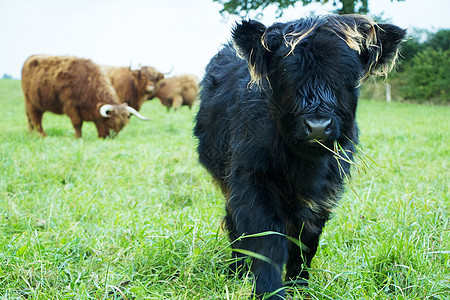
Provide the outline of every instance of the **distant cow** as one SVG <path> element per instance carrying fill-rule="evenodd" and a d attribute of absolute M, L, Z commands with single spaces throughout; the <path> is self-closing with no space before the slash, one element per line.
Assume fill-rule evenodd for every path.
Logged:
<path fill-rule="evenodd" d="M 196 76 L 192 75 L 181 75 L 163 79 L 159 81 L 156 85 L 156 97 L 158 97 L 163 105 L 167 107 L 168 111 L 171 108 L 176 109 L 175 110 L 179 108 L 183 105 L 187 105 L 190 109 L 197 98 L 198 94 L 198 80 Z"/>
<path fill-rule="evenodd" d="M 30 132 L 34 129 L 43 136 L 47 136 L 42 127 L 42 117 L 44 112 L 48 111 L 58 114 L 66 114 L 71 120 L 75 130 L 75 137 L 82 137 L 81 129 L 83 121 L 91 121 L 95 123 L 100 139 L 109 136 L 111 129 L 117 134 L 129 121 L 131 113 L 141 119 L 146 119 L 133 108 L 125 104 L 121 104 L 114 90 L 98 66 L 90 60 L 73 57 L 37 55 L 28 58 L 24 64 L 22 71 L 22 87 L 25 99 L 26 114 L 28 118 Z"/>
<path fill-rule="evenodd" d="M 128 67 L 123 67 L 101 66 L 101 69 L 111 82 L 121 102 L 126 103 L 135 109 L 140 111 L 141 105 L 147 100 L 152 100 L 155 96 L 155 84 L 160 80 L 164 78 L 164 74 L 158 71 L 154 67 L 144 66 L 137 70 L 132 70 Z"/>

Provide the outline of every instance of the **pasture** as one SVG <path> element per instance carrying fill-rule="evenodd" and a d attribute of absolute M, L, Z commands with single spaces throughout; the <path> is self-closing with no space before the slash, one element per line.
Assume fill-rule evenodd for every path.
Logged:
<path fill-rule="evenodd" d="M 246 299 L 251 291 L 251 276 L 240 279 L 228 277 L 226 268 L 230 252 L 227 236 L 220 228 L 224 211 L 224 199 L 218 188 L 212 184 L 210 175 L 198 164 L 192 129 L 197 106 L 192 111 L 185 107 L 170 113 L 156 100 L 145 103 L 141 113 L 154 119 L 146 123 L 135 118 L 113 139 L 99 140 L 93 123 L 83 123 L 83 139 L 76 139 L 69 117 L 45 113 L 42 124 L 49 136 L 43 140 L 35 133 L 28 133 L 20 80 L 0 80 L 0 105 L 4 108 L 0 122 L 0 299 Z M 305 295 L 299 287 L 288 292 L 295 299 L 450 299 L 450 223 L 449 216 L 450 106 L 424 106 L 363 100 L 359 105 L 358 117 L 365 168 L 353 170 L 351 184 L 324 230 L 318 251 L 312 263 L 310 286 Z"/>

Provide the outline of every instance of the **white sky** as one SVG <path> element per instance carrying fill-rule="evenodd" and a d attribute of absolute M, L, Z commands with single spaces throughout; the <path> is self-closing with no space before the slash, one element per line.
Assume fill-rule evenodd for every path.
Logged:
<path fill-rule="evenodd" d="M 0 77 L 5 73 L 19 79 L 22 66 L 27 57 L 34 54 L 71 55 L 92 59 L 95 63 L 122 66 L 127 66 L 131 63 L 152 66 L 163 72 L 167 72 L 173 67 L 172 75 L 191 73 L 201 77 L 205 67 L 210 59 L 230 37 L 230 30 L 237 18 L 223 19 L 219 12 L 221 6 L 211 0 L 35 0 L 0 0 Z M 389 0 L 369 0 L 369 10 L 371 14 L 378 15 L 384 11 L 384 18 L 390 18 L 392 23 L 405 28 L 415 27 L 436 30 L 440 28 L 450 28 L 450 0 L 407 0 L 393 3 Z M 335 7 L 316 4 L 303 7 L 300 0 L 297 6 L 286 11 L 280 21 L 285 21 L 308 16 L 313 10 L 316 15 L 331 12 Z M 271 7 L 264 11 L 263 23 L 269 25 L 275 21 L 275 7 Z"/>

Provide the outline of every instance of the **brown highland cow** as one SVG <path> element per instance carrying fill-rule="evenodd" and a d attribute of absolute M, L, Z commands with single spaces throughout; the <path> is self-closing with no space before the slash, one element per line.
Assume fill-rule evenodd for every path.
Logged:
<path fill-rule="evenodd" d="M 77 138 L 82 136 L 81 128 L 84 121 L 91 121 L 96 125 L 99 137 L 104 138 L 110 135 L 110 129 L 117 134 L 123 127 L 129 123 L 129 118 L 132 113 L 139 118 L 148 120 L 131 107 L 125 104 L 121 104 L 113 88 L 98 66 L 90 60 L 75 57 L 57 56 L 36 55 L 28 58 L 24 64 L 22 71 L 22 87 L 25 98 L 26 113 L 30 132 L 34 129 L 42 135 L 47 136 L 42 127 L 42 117 L 44 112 L 48 111 L 58 114 L 65 114 L 71 119 Z"/>
<path fill-rule="evenodd" d="M 159 81 L 156 85 L 156 97 L 158 97 L 163 105 L 167 107 L 167 111 L 173 108 L 175 111 L 183 105 L 187 105 L 191 109 L 193 104 L 197 98 L 199 90 L 198 87 L 198 80 L 196 76 L 192 75 L 182 75 L 163 79 Z"/>
<path fill-rule="evenodd" d="M 123 67 L 101 66 L 102 72 L 107 76 L 115 90 L 121 102 L 126 103 L 138 111 L 145 101 L 153 99 L 155 96 L 155 84 L 160 80 L 164 78 L 164 74 L 158 71 L 154 67 L 144 66 L 137 70 L 132 70 L 128 67 Z"/>

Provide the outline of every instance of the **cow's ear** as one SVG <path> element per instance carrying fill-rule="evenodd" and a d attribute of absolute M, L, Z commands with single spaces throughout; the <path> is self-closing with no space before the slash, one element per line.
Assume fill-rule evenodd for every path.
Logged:
<path fill-rule="evenodd" d="M 390 65 L 394 62 L 398 55 L 398 51 L 400 42 L 405 38 L 406 30 L 394 25 L 390 24 L 379 24 L 375 26 L 376 34 L 376 38 L 375 47 L 371 47 L 367 50 L 366 65 L 367 70 L 370 72 L 373 70 L 376 73 L 380 71 L 387 71 Z"/>
<path fill-rule="evenodd" d="M 372 74 L 377 75 L 387 75 L 397 58 L 398 54 L 399 45 L 404 38 L 406 33 L 406 30 L 391 24 L 369 24 L 360 21 L 358 25 L 364 38 L 361 46 L 360 57 L 364 67 L 366 75 Z"/>
<path fill-rule="evenodd" d="M 261 76 L 266 76 L 267 72 L 266 59 L 266 54 L 267 50 L 264 46 L 262 40 L 266 30 L 266 26 L 256 20 L 245 20 L 241 23 L 236 25 L 232 32 L 232 41 L 238 55 L 240 57 L 248 62 L 249 69 L 253 82 L 260 82 Z"/>
<path fill-rule="evenodd" d="M 157 81 L 155 85 L 157 89 L 164 88 L 162 87 L 166 86 L 166 79 L 162 79 L 158 81 Z"/>
<path fill-rule="evenodd" d="M 343 40 L 347 42 L 348 46 L 359 52 L 360 57 L 364 70 L 364 77 L 371 74 L 379 75 L 387 73 L 397 57 L 399 44 L 405 38 L 406 30 L 391 24 L 378 24 L 368 17 L 361 15 L 355 14 L 351 15 L 333 16 L 328 18 L 329 22 L 333 23 L 337 32 L 343 36 Z"/>

